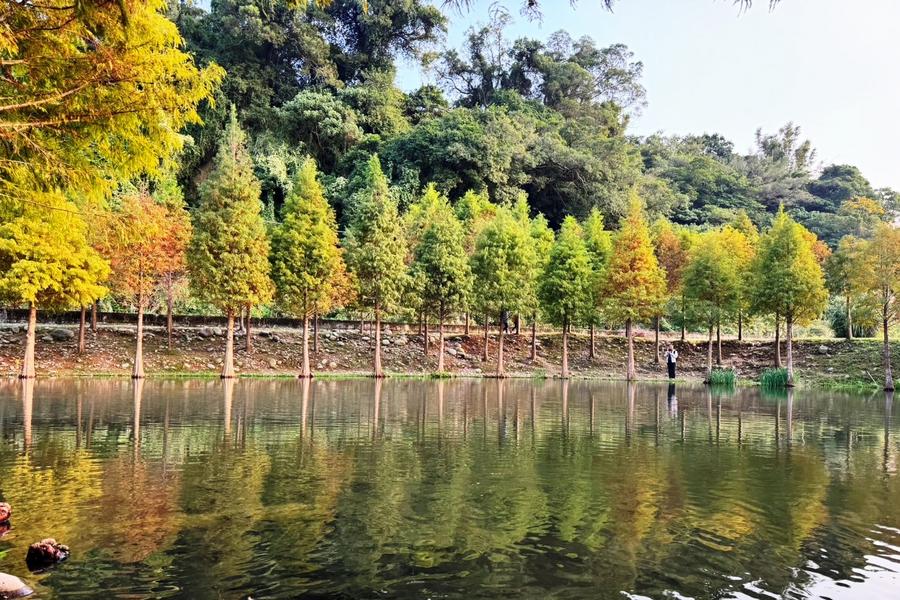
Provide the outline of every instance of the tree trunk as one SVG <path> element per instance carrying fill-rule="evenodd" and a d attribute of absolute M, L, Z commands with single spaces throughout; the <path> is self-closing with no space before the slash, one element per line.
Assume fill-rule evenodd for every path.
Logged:
<path fill-rule="evenodd" d="M 739 310 L 738 317 L 738 342 L 743 341 L 743 337 L 742 333 L 743 329 L 743 314 L 742 310 Z"/>
<path fill-rule="evenodd" d="M 132 377 L 134 379 L 143 379 L 145 375 L 143 363 L 143 331 L 144 303 L 143 297 L 139 295 L 138 302 L 137 323 L 136 340 L 135 353 Z"/>
<path fill-rule="evenodd" d="M 661 364 L 660 353 L 660 317 L 656 316 L 654 320 L 655 338 L 655 359 L 657 365 Z"/>
<path fill-rule="evenodd" d="M 424 335 L 424 331 L 423 327 L 424 323 L 424 314 L 423 312 L 419 312 L 418 317 L 418 334 L 420 335 Z"/>
<path fill-rule="evenodd" d="M 252 353 L 252 345 L 251 322 L 251 307 L 246 307 L 245 345 L 245 351 L 248 355 Z"/>
<path fill-rule="evenodd" d="M 484 327 L 483 357 L 482 360 L 487 362 L 488 358 L 488 346 L 489 338 L 488 340 L 489 332 L 489 317 L 485 314 Z"/>
<path fill-rule="evenodd" d="M 317 311 L 313 317 L 313 353 L 317 355 L 318 354 L 319 340 L 319 315 Z"/>
<path fill-rule="evenodd" d="M 627 319 L 626 324 L 627 352 L 626 379 L 628 381 L 634 381 L 636 378 L 635 363 L 633 341 L 633 328 L 632 319 Z"/>
<path fill-rule="evenodd" d="M 86 316 L 86 308 L 83 304 L 81 307 L 79 325 L 77 352 L 79 354 L 84 354 L 86 345 L 85 342 Z"/>
<path fill-rule="evenodd" d="M 889 306 L 885 302 L 883 313 L 883 356 L 885 375 L 885 391 L 893 391 L 895 389 L 891 363 L 891 352 L 889 336 Z"/>
<path fill-rule="evenodd" d="M 595 343 L 595 325 L 593 322 L 590 324 L 589 333 L 590 338 L 589 349 L 589 359 L 593 360 L 596 356 Z"/>
<path fill-rule="evenodd" d="M 173 320 L 173 314 L 174 300 L 171 285 L 169 285 L 167 289 L 167 344 L 168 350 L 172 351 L 172 342 L 174 325 Z"/>
<path fill-rule="evenodd" d="M 683 343 L 686 339 L 686 313 L 685 304 L 686 302 L 684 293 L 682 294 L 681 303 L 681 332 L 680 339 Z"/>
<path fill-rule="evenodd" d="M 304 312 L 302 344 L 302 361 L 301 372 L 299 376 L 301 378 L 310 378 L 312 375 L 310 367 L 309 350 L 309 346 L 308 342 L 309 338 L 309 316 Z"/>
<path fill-rule="evenodd" d="M 20 375 L 20 379 L 33 379 L 35 376 L 35 351 L 36 329 L 36 316 L 37 310 L 35 304 L 31 303 L 29 306 L 28 329 L 26 335 L 26 343 L 25 354 Z"/>
<path fill-rule="evenodd" d="M 561 377 L 565 379 L 569 377 L 568 360 L 568 320 L 564 317 L 562 331 L 562 358 Z"/>
<path fill-rule="evenodd" d="M 716 327 L 717 355 L 716 363 L 718 367 L 722 365 L 722 352 L 721 331 L 720 322 L 717 318 Z"/>
<path fill-rule="evenodd" d="M 786 331 L 787 353 L 787 387 L 794 387 L 793 351 L 792 353 L 792 340 L 793 316 L 791 311 L 788 311 L 786 315 Z"/>
<path fill-rule="evenodd" d="M 530 359 L 532 362 L 536 361 L 537 355 L 536 325 L 536 315 L 534 315 L 532 320 L 531 335 L 531 354 Z"/>
<path fill-rule="evenodd" d="M 375 378 L 383 378 L 384 374 L 382 366 L 381 347 L 381 317 L 380 308 L 376 302 L 374 318 L 375 334 L 375 345 L 374 366 L 373 373 Z"/>
<path fill-rule="evenodd" d="M 443 309 L 439 315 L 439 347 L 438 370 L 439 374 L 444 372 L 444 324 Z"/>
<path fill-rule="evenodd" d="M 423 320 L 424 324 L 423 345 L 423 353 L 427 356 L 429 352 L 429 331 L 427 314 L 425 314 Z"/>
<path fill-rule="evenodd" d="M 849 341 L 853 339 L 852 326 L 851 299 L 849 293 L 846 297 L 846 324 L 847 328 L 846 339 Z"/>
<path fill-rule="evenodd" d="M 465 327 L 464 332 L 466 336 L 470 336 L 470 317 L 468 312 L 466 312 L 465 315 Z"/>
<path fill-rule="evenodd" d="M 96 334 L 97 328 L 98 314 L 98 302 L 96 301 L 92 304 L 91 313 L 91 329 L 92 333 Z"/>
<path fill-rule="evenodd" d="M 706 383 L 710 383 L 711 379 L 712 368 L 713 362 L 713 324 L 710 322 L 708 329 L 708 341 L 707 356 L 706 379 Z"/>
<path fill-rule="evenodd" d="M 780 316 L 776 311 L 775 318 L 775 364 L 776 368 L 782 368 L 781 352 L 780 335 Z"/>
<path fill-rule="evenodd" d="M 505 377 L 504 360 L 504 333 L 502 323 L 499 328 L 498 353 L 497 374 L 496 372 L 498 378 L 502 378 Z"/>
<path fill-rule="evenodd" d="M 221 378 L 226 379 L 230 379 L 235 378 L 234 363 L 234 324 L 235 316 L 233 311 L 229 310 L 227 316 L 227 324 L 226 343 L 225 358 L 221 374 Z"/>
<path fill-rule="evenodd" d="M 363 335 L 364 333 L 365 317 L 364 313 L 361 313 L 360 320 L 360 335 Z"/>

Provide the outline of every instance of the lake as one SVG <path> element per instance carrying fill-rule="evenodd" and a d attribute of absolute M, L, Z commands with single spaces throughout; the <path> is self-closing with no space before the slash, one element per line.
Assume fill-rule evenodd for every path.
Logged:
<path fill-rule="evenodd" d="M 0 540 L 0 570 L 26 579 L 42 598 L 624 598 L 819 598 L 871 600 L 900 597 L 900 482 L 897 471 L 900 419 L 886 394 L 856 396 L 809 390 L 771 395 L 754 388 L 714 391 L 698 386 L 571 381 L 389 380 L 302 381 L 292 380 L 150 380 L 134 385 L 130 381 L 48 379 L 35 382 L 0 381 L 0 499 L 13 505 L 12 527 Z M 70 560 L 45 573 L 29 574 L 23 561 L 28 544 L 50 536 L 72 547 Z"/>

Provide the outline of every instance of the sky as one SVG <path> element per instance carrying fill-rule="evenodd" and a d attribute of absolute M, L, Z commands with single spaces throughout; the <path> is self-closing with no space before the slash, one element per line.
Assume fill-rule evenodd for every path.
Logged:
<path fill-rule="evenodd" d="M 566 0 L 543 0 L 543 19 L 537 22 L 518 15 L 523 0 L 475 0 L 470 10 L 462 14 L 451 12 L 447 44 L 459 48 L 468 27 L 487 22 L 493 4 L 506 5 L 516 21 L 509 29 L 509 37 L 527 36 L 542 39 L 563 28 L 576 38 L 587 34 L 603 46 L 624 42 L 644 64 L 643 83 L 647 90 L 648 105 L 632 123 L 629 133 L 643 135 L 658 132 L 673 134 L 720 133 L 735 143 L 738 152 L 751 150 L 758 126 L 770 133 L 792 120 L 817 149 L 820 166 L 836 163 L 856 164 L 875 187 L 887 186 L 900 190 L 900 117 L 900 0 L 783 0 L 770 12 L 767 0 L 756 0 L 752 8 L 743 12 L 728 0 L 619 0 L 613 13 L 602 10 L 600 0 L 579 0 L 574 7 Z M 410 90 L 432 78 L 417 66 L 405 64 L 398 74 L 398 85 Z"/>

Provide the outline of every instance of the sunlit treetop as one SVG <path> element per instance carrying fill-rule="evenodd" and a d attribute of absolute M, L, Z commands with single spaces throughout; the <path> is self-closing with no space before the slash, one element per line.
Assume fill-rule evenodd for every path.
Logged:
<path fill-rule="evenodd" d="M 225 73 L 214 64 L 199 70 L 190 56 L 180 50 L 182 41 L 175 24 L 163 16 L 166 0 L 47 0 L 43 2 L 5 2 L 0 9 L 0 191 L 6 198 L 20 196 L 22 190 L 47 190 L 58 186 L 85 192 L 108 192 L 115 182 L 160 169 L 186 141 L 179 132 L 185 124 L 199 122 L 197 104 L 208 98 Z"/>

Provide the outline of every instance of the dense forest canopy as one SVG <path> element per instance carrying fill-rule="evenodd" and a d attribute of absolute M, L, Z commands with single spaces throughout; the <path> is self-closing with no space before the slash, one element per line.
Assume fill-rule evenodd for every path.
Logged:
<path fill-rule="evenodd" d="M 626 45 L 556 32 L 542 39 L 508 37 L 511 15 L 495 8 L 489 23 L 470 28 L 460 48 L 443 46 L 449 16 L 425 0 L 398 3 L 387 0 L 312 2 L 253 0 L 213 0 L 207 10 L 189 2 L 171 2 L 169 13 L 201 66 L 215 62 L 227 71 L 216 102 L 201 109 L 205 124 L 189 128 L 193 141 L 184 155 L 180 177 L 193 204 L 223 129 L 228 105 L 234 105 L 250 137 L 250 149 L 270 216 L 277 213 L 305 156 L 313 157 L 321 169 L 328 198 L 345 224 L 344 199 L 353 194 L 355 172 L 377 152 L 403 209 L 431 182 L 454 203 L 468 191 L 486 191 L 495 202 L 513 201 L 524 191 L 533 214 L 543 213 L 555 229 L 567 214 L 583 219 L 595 207 L 615 226 L 628 210 L 627 193 L 636 187 L 645 200 L 651 217 L 665 216 L 676 223 L 704 227 L 730 222 L 742 210 L 759 226 L 767 224 L 780 205 L 833 248 L 841 237 L 887 219 L 900 208 L 896 191 L 874 188 L 853 165 L 820 165 L 812 141 L 805 139 L 799 126 L 789 122 L 777 132 L 757 131 L 755 148 L 744 154 L 720 134 L 630 136 L 629 122 L 649 101 L 641 80 L 643 64 Z M 428 68 L 434 82 L 406 93 L 395 85 L 397 62 L 415 59 Z"/>

